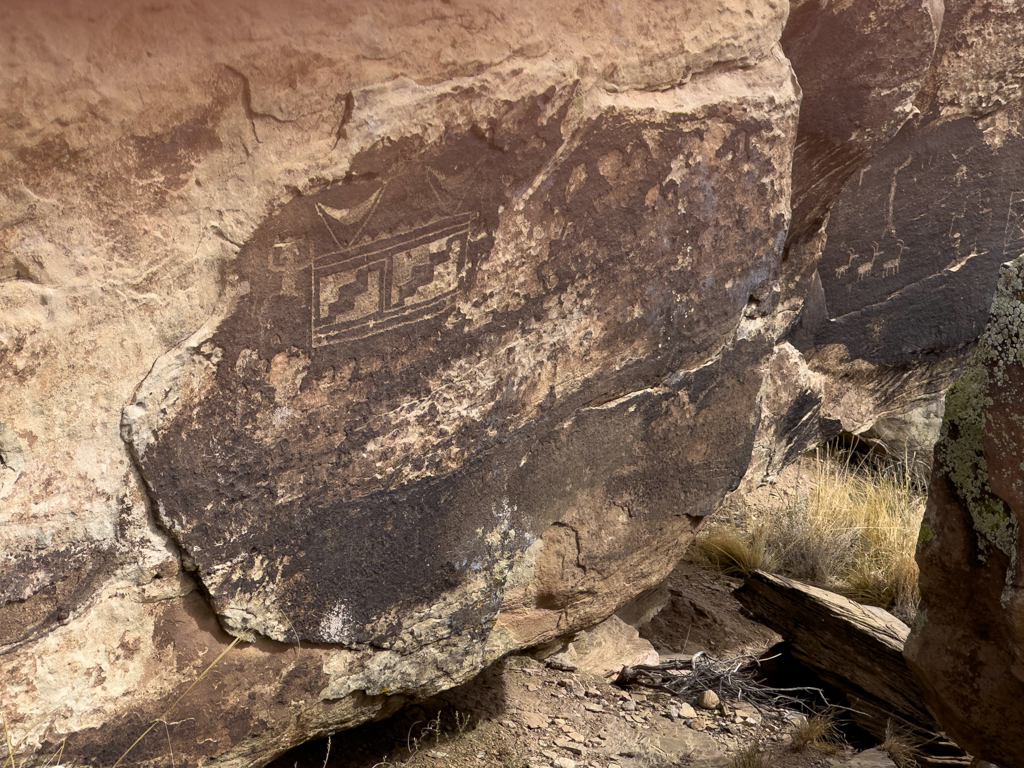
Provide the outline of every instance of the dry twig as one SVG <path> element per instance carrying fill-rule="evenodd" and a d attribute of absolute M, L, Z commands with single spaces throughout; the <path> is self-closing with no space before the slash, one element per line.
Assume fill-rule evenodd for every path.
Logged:
<path fill-rule="evenodd" d="M 624 669 L 617 682 L 624 686 L 640 686 L 665 692 L 673 696 L 688 697 L 694 696 L 705 690 L 714 690 L 722 702 L 749 703 L 763 716 L 767 713 L 781 720 L 791 711 L 812 711 L 807 698 L 818 699 L 829 705 L 821 689 L 810 687 L 778 688 L 767 685 L 757 679 L 758 658 L 748 655 L 727 659 L 718 659 L 699 651 L 690 660 L 678 659 L 669 660 L 658 665 L 644 665 Z"/>

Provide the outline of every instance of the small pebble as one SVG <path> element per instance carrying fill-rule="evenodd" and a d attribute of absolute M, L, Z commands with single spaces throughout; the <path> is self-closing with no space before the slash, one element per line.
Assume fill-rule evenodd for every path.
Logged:
<path fill-rule="evenodd" d="M 718 707 L 720 703 L 720 699 L 714 691 L 710 690 L 704 690 L 697 696 L 697 706 L 703 709 L 712 710 Z"/>
<path fill-rule="evenodd" d="M 677 708 L 680 717 L 688 719 L 695 718 L 697 714 L 693 707 L 688 703 L 683 702 L 679 704 Z"/>

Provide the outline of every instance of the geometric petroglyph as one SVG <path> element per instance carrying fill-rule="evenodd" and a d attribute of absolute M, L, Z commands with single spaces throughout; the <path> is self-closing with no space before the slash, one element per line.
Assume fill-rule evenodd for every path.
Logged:
<path fill-rule="evenodd" d="M 271 251 L 268 266 L 270 270 L 281 274 L 281 294 L 293 296 L 298 296 L 297 278 L 298 270 L 301 265 L 302 257 L 300 251 L 300 243 L 295 241 L 274 244 Z"/>
<path fill-rule="evenodd" d="M 448 307 L 457 289 L 465 266 L 470 226 L 475 214 L 466 213 L 435 221 L 411 231 L 319 257 L 312 264 L 311 334 L 313 347 L 361 338 L 434 316 Z"/>
<path fill-rule="evenodd" d="M 1024 192 L 1017 191 L 1011 193 L 1004 237 L 1004 256 L 1017 254 L 1024 251 Z"/>

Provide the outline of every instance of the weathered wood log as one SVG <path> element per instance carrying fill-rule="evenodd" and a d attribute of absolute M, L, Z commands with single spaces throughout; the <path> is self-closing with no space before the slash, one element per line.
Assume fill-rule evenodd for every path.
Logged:
<path fill-rule="evenodd" d="M 880 608 L 861 605 L 845 597 L 780 576 L 755 571 L 734 594 L 745 609 L 788 641 L 795 659 L 816 673 L 821 679 L 846 693 L 856 724 L 881 741 L 886 738 L 890 722 L 898 728 L 913 732 L 916 741 L 926 742 L 925 751 L 954 760 L 953 764 L 968 764 L 961 751 L 939 734 L 939 726 L 927 708 L 917 682 L 903 658 L 903 647 L 910 630 L 903 622 Z"/>

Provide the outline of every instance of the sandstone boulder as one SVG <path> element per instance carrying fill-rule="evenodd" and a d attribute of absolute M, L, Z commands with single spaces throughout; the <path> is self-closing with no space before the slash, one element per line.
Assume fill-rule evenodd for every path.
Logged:
<path fill-rule="evenodd" d="M 937 447 L 929 497 L 918 545 L 922 603 L 904 653 L 922 684 L 928 702 L 947 732 L 976 757 L 1002 765 L 1019 765 L 1024 757 L 1024 714 L 1018 704 L 1024 694 L 1024 585 L 1020 571 L 1021 480 L 1024 439 L 1020 423 L 1021 388 L 1024 384 L 1024 364 L 1021 357 L 1024 284 L 1024 257 L 1019 257 L 1003 268 L 988 326 L 964 374 L 949 391 L 941 439 Z"/>
<path fill-rule="evenodd" d="M 775 319 L 779 339 L 766 376 L 761 423 L 747 488 L 773 476 L 803 452 L 842 431 L 859 432 L 869 428 L 882 415 L 898 419 L 902 411 L 913 408 L 935 376 L 923 355 L 911 356 L 898 375 L 866 358 L 860 347 L 862 328 L 850 333 L 853 341 L 823 336 L 822 325 L 832 324 L 834 299 L 830 274 L 821 271 L 830 251 L 847 252 L 851 232 L 833 226 L 829 211 L 841 209 L 852 188 L 857 190 L 874 160 L 917 112 L 914 103 L 931 69 L 943 22 L 943 3 L 927 0 L 904 3 L 858 0 L 836 4 L 809 1 L 793 2 L 781 43 L 797 74 L 803 93 L 793 172 L 793 223 L 789 230 L 780 283 L 780 303 Z M 859 310 L 878 301 L 877 295 L 849 295 L 844 284 L 841 298 Z M 876 278 L 890 274 L 879 262 Z M 872 222 L 879 212 L 871 209 L 866 220 Z M 849 279 L 860 279 L 855 270 Z"/>
<path fill-rule="evenodd" d="M 642 665 L 655 665 L 659 663 L 659 654 L 647 639 L 640 637 L 638 630 L 626 623 L 617 616 L 613 615 L 596 626 L 579 633 L 575 636 L 571 645 L 573 662 L 583 671 L 606 678 L 617 676 L 623 668 Z"/>
<path fill-rule="evenodd" d="M 0 648 L 4 714 L 23 757 L 63 751 L 83 763 L 113 765 L 151 722 L 162 721 L 126 759 L 133 764 L 165 764 L 169 748 L 187 764 L 257 765 L 310 738 L 390 713 L 405 700 L 459 684 L 501 655 L 591 626 L 666 576 L 701 522 L 747 469 L 759 415 L 762 368 L 776 339 L 771 318 L 787 229 L 799 90 L 778 45 L 787 9 L 782 2 L 552 6 L 544 3 L 398 2 L 133 4 L 17 1 L 0 8 L 0 377 Z"/>

